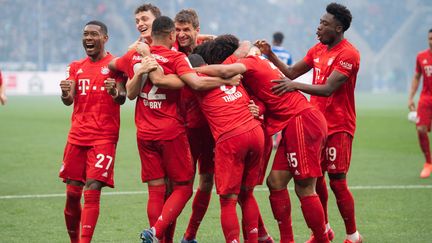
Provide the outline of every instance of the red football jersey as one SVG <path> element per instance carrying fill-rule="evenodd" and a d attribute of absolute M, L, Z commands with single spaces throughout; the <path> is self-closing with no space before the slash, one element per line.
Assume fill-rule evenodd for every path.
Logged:
<path fill-rule="evenodd" d="M 266 110 L 264 114 L 265 126 L 268 134 L 272 135 L 284 129 L 289 119 L 295 116 L 304 110 L 312 107 L 304 95 L 297 91 L 286 93 L 280 96 L 274 94 L 270 88 L 277 84 L 270 81 L 283 78 L 284 76 L 276 66 L 265 58 L 261 56 L 248 56 L 245 58 L 237 60 L 246 66 L 247 70 L 243 75 L 243 83 L 251 92 L 253 96 L 255 96 L 265 104 Z"/>
<path fill-rule="evenodd" d="M 141 63 L 142 57 L 139 53 L 133 49 L 131 50 L 130 50 L 122 56 L 117 59 L 116 58 L 115 64 L 117 69 L 122 72 L 126 74 L 129 79 L 132 79 L 134 75 L 134 65 L 137 63 Z"/>
<path fill-rule="evenodd" d="M 418 53 L 416 60 L 416 69 L 415 71 L 423 76 L 423 84 L 421 92 L 421 97 L 424 96 L 428 96 L 428 97 L 432 96 L 432 51 L 429 49 L 423 51 Z"/>
<path fill-rule="evenodd" d="M 108 64 L 114 58 L 109 52 L 106 57 L 96 62 L 92 62 L 88 57 L 84 59 L 77 61 L 71 63 L 68 68 L 68 75 L 67 80 L 72 80 L 76 83 L 75 90 L 74 104 L 72 116 L 72 124 L 68 138 L 68 142 L 76 145 L 89 146 L 110 143 L 115 143 L 118 141 L 120 122 L 120 105 L 114 102 L 113 98 L 105 89 L 104 81 L 108 78 L 115 78 L 117 82 L 124 82 L 123 76 L 117 73 L 114 73 L 108 69 Z"/>
<path fill-rule="evenodd" d="M 360 56 L 357 50 L 349 41 L 345 39 L 329 50 L 326 45 L 319 43 L 310 49 L 304 59 L 307 64 L 313 68 L 313 84 L 319 85 L 326 83 L 327 79 L 333 71 L 337 71 L 349 78 L 329 97 L 311 96 L 311 103 L 317 107 L 322 112 L 326 118 L 328 126 L 328 134 L 330 135 L 339 132 L 346 132 L 354 136 L 356 124 L 356 117 L 354 91 L 360 63 Z"/>
<path fill-rule="evenodd" d="M 205 117 L 201 110 L 199 103 L 196 96 L 194 95 L 192 90 L 189 86 L 185 86 L 181 91 L 181 112 L 184 118 L 185 122 L 187 128 L 195 128 L 202 127 L 207 125 L 207 122 Z"/>
<path fill-rule="evenodd" d="M 152 84 L 151 80 L 147 80 L 144 85 L 137 100 L 135 115 L 135 121 L 137 128 L 138 137 L 144 140 L 170 140 L 176 137 L 179 133 L 185 132 L 184 121 L 179 111 L 180 95 L 180 90 L 176 90 L 160 88 Z M 190 65 L 186 56 L 182 53 L 174 51 L 162 46 L 153 46 L 150 48 L 152 55 L 163 69 L 164 74 L 176 74 L 179 76 L 189 73 L 195 72 Z"/>
<path fill-rule="evenodd" d="M 208 91 L 194 92 L 197 96 L 202 110 L 208 122 L 214 138 L 217 143 L 219 139 L 225 139 L 236 135 L 242 132 L 247 131 L 259 124 L 259 122 L 254 119 L 248 108 L 249 98 L 245 89 L 241 86 L 233 86 L 223 85 Z M 236 134 L 228 133 L 231 131 L 246 124 L 243 129 L 236 129 Z M 255 122 L 251 125 L 247 122 Z"/>

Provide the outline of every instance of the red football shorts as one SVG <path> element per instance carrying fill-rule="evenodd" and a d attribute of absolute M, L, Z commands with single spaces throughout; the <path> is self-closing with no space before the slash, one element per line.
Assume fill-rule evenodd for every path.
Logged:
<path fill-rule="evenodd" d="M 196 168 L 196 163 L 198 163 L 199 174 L 214 174 L 214 146 L 215 148 L 214 140 L 212 134 L 208 125 L 196 128 L 187 128 L 187 135 L 191 150 L 192 157 Z"/>
<path fill-rule="evenodd" d="M 59 175 L 64 181 L 67 179 L 79 181 L 85 183 L 88 178 L 97 180 L 102 182 L 109 187 L 114 187 L 114 167 L 116 148 L 116 144 L 112 143 L 92 146 L 81 146 L 67 143 L 65 147 L 62 167 L 61 167 Z"/>
<path fill-rule="evenodd" d="M 322 172 L 320 164 L 322 152 L 327 136 L 327 126 L 325 118 L 320 111 L 313 108 L 304 111 L 295 117 L 291 118 L 284 130 L 282 132 L 282 138 L 274 159 L 272 170 L 289 170 L 294 179 L 299 179 L 314 178 L 322 176 Z"/>
<path fill-rule="evenodd" d="M 194 174 L 193 164 L 188 141 L 185 133 L 181 133 L 175 138 L 171 140 L 142 140 L 138 137 L 137 140 L 138 148 L 141 161 L 141 177 L 143 182 L 167 177 L 174 182 L 185 182 L 190 180 L 193 178 Z"/>
<path fill-rule="evenodd" d="M 328 171 L 328 173 L 347 173 L 349 169 L 350 165 L 352 146 L 353 137 L 348 133 L 344 132 L 341 132 L 329 135 L 323 153 L 322 167 L 323 171 Z"/>
<path fill-rule="evenodd" d="M 264 147 L 264 134 L 261 126 L 256 126 L 255 128 L 235 136 L 226 139 L 220 142 L 216 143 L 215 152 L 215 180 L 217 193 L 220 195 L 233 194 L 239 194 L 241 187 L 252 188 L 257 185 L 262 168 L 262 162 Z"/>
<path fill-rule="evenodd" d="M 420 97 L 418 104 L 417 115 L 417 120 L 418 118 L 416 125 L 419 126 L 426 126 L 429 132 L 431 131 L 432 111 L 432 98 L 424 98 Z"/>

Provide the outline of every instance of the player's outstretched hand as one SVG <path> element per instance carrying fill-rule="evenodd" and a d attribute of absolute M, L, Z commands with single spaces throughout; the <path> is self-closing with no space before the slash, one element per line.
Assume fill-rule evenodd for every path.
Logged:
<path fill-rule="evenodd" d="M 287 78 L 283 78 L 285 79 L 275 80 L 270 81 L 278 84 L 275 85 L 271 88 L 272 92 L 276 94 L 277 95 L 281 95 L 287 92 L 291 92 L 296 90 L 296 82 L 294 82 L 291 80 Z"/>
<path fill-rule="evenodd" d="M 254 117 L 257 118 L 259 117 L 259 106 L 255 104 L 253 100 L 251 100 L 250 99 L 249 104 L 248 106 L 249 110 Z"/>
<path fill-rule="evenodd" d="M 157 61 L 153 57 L 149 56 L 144 56 L 141 62 L 141 66 L 139 70 L 140 73 L 148 73 L 157 69 L 158 65 Z"/>
<path fill-rule="evenodd" d="M 253 44 L 256 46 L 260 49 L 261 53 L 268 56 L 271 52 L 271 47 L 269 43 L 265 40 L 258 40 Z"/>
<path fill-rule="evenodd" d="M 68 80 L 61 80 L 60 85 L 62 93 L 62 96 L 65 97 L 69 95 L 71 91 L 72 83 L 74 81 Z"/>
<path fill-rule="evenodd" d="M 146 43 L 142 42 L 138 42 L 135 47 L 135 49 L 140 55 L 144 57 L 146 56 L 150 56 L 150 48 Z"/>
<path fill-rule="evenodd" d="M 118 90 L 116 88 L 116 83 L 115 79 L 111 78 L 107 78 L 104 82 L 106 90 L 107 90 L 108 94 L 110 94 L 112 96 L 116 96 L 118 92 Z"/>
<path fill-rule="evenodd" d="M 241 80 L 244 77 L 240 74 L 238 74 L 234 76 L 229 79 L 229 81 L 230 79 L 229 84 L 233 86 L 237 86 L 239 85 Z"/>

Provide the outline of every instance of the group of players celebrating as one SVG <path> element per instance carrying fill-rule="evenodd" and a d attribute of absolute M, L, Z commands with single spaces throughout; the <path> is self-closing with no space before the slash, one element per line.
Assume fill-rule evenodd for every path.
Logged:
<path fill-rule="evenodd" d="M 151 4 L 143 4 L 135 10 L 136 27 L 141 36 L 122 57 L 115 57 L 105 50 L 108 34 L 106 25 L 99 21 L 90 21 L 84 26 L 82 43 L 88 57 L 71 63 L 68 68 L 68 77 L 60 82 L 63 104 L 73 105 L 72 124 L 65 149 L 60 175 L 66 184 L 66 205 L 64 211 L 66 226 L 71 242 L 90 242 L 98 219 L 101 189 L 105 186 L 114 187 L 113 172 L 120 122 L 120 107 L 127 99 L 136 100 L 135 121 L 137 132 L 137 142 L 141 163 L 141 178 L 148 186 L 147 216 L 150 226 L 139 235 L 142 242 L 172 242 L 177 218 L 193 193 L 193 181 L 198 163 L 199 185 L 192 204 L 192 213 L 181 243 L 196 243 L 197 231 L 208 207 L 214 182 L 219 196 L 221 212 L 220 218 L 225 241 L 231 243 L 240 243 L 240 226 L 236 211 L 237 202 L 242 210 L 241 225 L 244 243 L 274 242 L 273 238 L 268 234 L 253 193 L 254 187 L 263 183 L 272 148 L 272 135 L 282 130 L 282 139 L 277 149 L 271 169 L 266 181 L 270 192 L 270 204 L 280 232 L 280 242 L 294 242 L 291 219 L 291 205 L 287 185 L 293 179 L 305 221 L 313 233 L 307 243 L 333 241 L 334 233 L 328 222 L 327 209 L 328 194 L 323 172 L 328 171 L 331 188 L 335 195 L 338 207 L 346 226 L 346 243 L 358 243 L 363 241 L 356 227 L 353 197 L 347 186 L 346 177 L 349 168 L 355 125 L 354 91 L 359 64 L 359 53 L 351 43 L 344 38 L 344 32 L 349 28 L 352 17 L 346 6 L 331 2 L 327 7 L 317 29 L 319 43 L 312 47 L 301 61 L 289 66 L 278 59 L 267 42 L 261 39 L 253 44 L 228 34 L 215 37 L 201 34 L 197 13 L 191 9 L 183 9 L 172 19 L 162 15 L 159 9 Z M 305 73 L 313 69 L 313 85 L 290 81 Z M 300 91 L 311 94 L 310 102 Z M 83 209 L 80 201 L 83 193 L 84 197 Z"/>

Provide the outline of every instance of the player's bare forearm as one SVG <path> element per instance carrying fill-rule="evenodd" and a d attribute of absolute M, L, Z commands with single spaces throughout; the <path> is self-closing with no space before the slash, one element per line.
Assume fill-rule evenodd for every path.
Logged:
<path fill-rule="evenodd" d="M 408 106 L 409 110 L 414 111 L 415 109 L 414 98 L 416 93 L 418 89 L 419 84 L 420 82 L 421 74 L 417 73 L 415 73 L 411 83 L 411 87 L 408 100 Z"/>
<path fill-rule="evenodd" d="M 119 82 L 117 83 L 116 84 L 116 91 L 114 95 L 112 95 L 113 101 L 120 105 L 123 105 L 125 103 L 126 99 L 126 91 L 125 84 L 123 82 Z"/>
<path fill-rule="evenodd" d="M 160 88 L 173 89 L 179 89 L 183 87 L 184 85 L 183 81 L 176 75 L 172 74 L 168 75 L 163 74 L 163 71 L 159 68 L 149 73 L 149 75 L 151 82 L 155 85 Z"/>
<path fill-rule="evenodd" d="M 187 73 L 189 74 L 185 74 L 180 77 L 184 82 L 194 90 L 202 91 L 203 90 L 208 90 L 219 87 L 222 85 L 237 85 L 240 83 L 241 75 L 238 75 L 231 78 L 226 79 L 217 77 L 205 76 L 199 76 L 195 73 Z"/>
<path fill-rule="evenodd" d="M 133 100 L 139 95 L 141 86 L 141 82 L 145 76 L 146 79 L 147 75 L 146 73 L 136 73 L 132 79 L 127 81 L 126 85 L 126 89 L 127 97 L 131 100 Z"/>
<path fill-rule="evenodd" d="M 247 70 L 244 64 L 239 63 L 236 63 L 232 64 L 221 64 L 209 65 L 196 68 L 197 72 L 205 74 L 210 76 L 217 77 L 221 77 L 227 79 L 235 76 L 236 75 L 244 73 Z"/>

